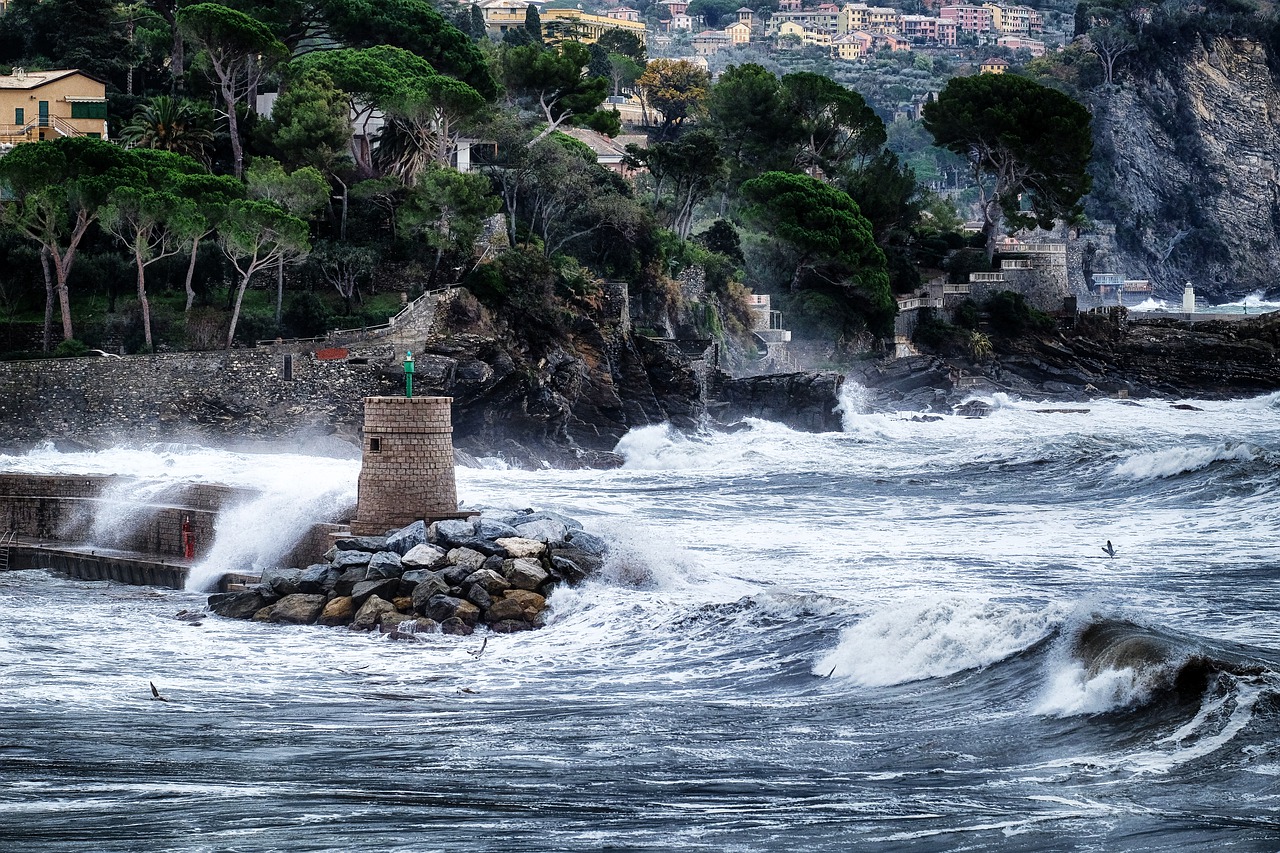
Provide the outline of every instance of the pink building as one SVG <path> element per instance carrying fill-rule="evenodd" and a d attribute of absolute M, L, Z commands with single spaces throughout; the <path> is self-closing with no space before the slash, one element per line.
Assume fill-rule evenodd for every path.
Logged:
<path fill-rule="evenodd" d="M 958 5 L 943 6 L 939 13 L 940 17 L 954 21 L 961 32 L 982 33 L 993 31 L 994 26 L 992 11 L 982 6 L 964 4 Z"/>

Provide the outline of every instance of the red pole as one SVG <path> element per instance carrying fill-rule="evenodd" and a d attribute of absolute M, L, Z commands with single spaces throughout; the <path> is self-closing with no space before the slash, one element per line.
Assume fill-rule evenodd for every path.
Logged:
<path fill-rule="evenodd" d="M 194 537 L 188 517 L 184 516 L 182 524 L 182 541 L 184 558 L 188 560 L 194 559 L 195 553 L 195 544 Z"/>

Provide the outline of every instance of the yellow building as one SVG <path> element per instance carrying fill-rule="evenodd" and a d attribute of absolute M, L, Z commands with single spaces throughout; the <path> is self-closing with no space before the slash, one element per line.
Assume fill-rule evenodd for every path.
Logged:
<path fill-rule="evenodd" d="M 85 136 L 107 138 L 107 123 L 105 83 L 76 69 L 29 72 L 14 67 L 12 74 L 0 77 L 0 144 L 10 145 L 62 136 Z"/>
<path fill-rule="evenodd" d="M 1009 63 L 1003 59 L 997 58 L 988 58 L 981 63 L 979 69 L 980 73 L 1001 74 L 1005 73 L 1009 67 Z"/>
<path fill-rule="evenodd" d="M 545 39 L 549 44 L 566 38 L 589 44 L 596 42 L 607 30 L 621 30 L 630 32 L 637 36 L 641 44 L 645 44 L 646 28 L 644 22 L 614 18 L 604 15 L 594 15 L 575 9 L 544 9 L 540 15 Z"/>
<path fill-rule="evenodd" d="M 751 28 L 749 24 L 739 20 L 725 28 L 724 31 L 730 38 L 733 45 L 746 44 L 750 42 L 751 36 Z"/>

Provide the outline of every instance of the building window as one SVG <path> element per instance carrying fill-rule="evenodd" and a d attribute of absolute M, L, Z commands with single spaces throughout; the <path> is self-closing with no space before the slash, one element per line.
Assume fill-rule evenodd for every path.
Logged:
<path fill-rule="evenodd" d="M 71 118 L 76 119 L 105 119 L 107 116 L 107 106 L 105 102 L 73 102 L 71 105 Z"/>
<path fill-rule="evenodd" d="M 15 125 L 22 126 L 25 122 L 25 108 L 15 108 Z"/>
<path fill-rule="evenodd" d="M 369 448 L 371 453 L 377 453 L 381 452 L 381 441 L 380 437 L 371 437 L 369 440 L 370 444 Z"/>

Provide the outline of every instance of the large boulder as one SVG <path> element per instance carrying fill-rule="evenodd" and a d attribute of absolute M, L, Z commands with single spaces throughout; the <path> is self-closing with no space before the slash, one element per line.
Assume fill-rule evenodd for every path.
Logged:
<path fill-rule="evenodd" d="M 546 543 L 535 539 L 527 539 L 519 537 L 497 539 L 497 544 L 503 547 L 510 558 L 536 557 L 544 553 L 547 549 Z"/>
<path fill-rule="evenodd" d="M 354 618 L 356 611 L 354 601 L 350 596 L 342 596 L 330 600 L 325 606 L 317 621 L 321 625 L 332 627 L 349 625 Z"/>
<path fill-rule="evenodd" d="M 356 584 L 368 580 L 368 565 L 357 565 L 344 570 L 334 582 L 333 591 L 340 596 L 350 596 Z"/>
<path fill-rule="evenodd" d="M 578 530 L 582 529 L 582 524 L 577 520 L 553 511 L 535 511 L 519 513 L 505 519 L 506 523 L 515 527 L 527 523 L 548 520 L 557 522 L 567 529 Z"/>
<path fill-rule="evenodd" d="M 343 570 L 359 566 L 365 566 L 369 563 L 372 556 L 371 552 L 360 550 L 339 550 L 331 560 L 331 564 L 336 568 Z"/>
<path fill-rule="evenodd" d="M 537 540 L 543 542 L 562 542 L 569 529 L 565 524 L 557 520 L 546 518 L 523 523 L 515 525 L 515 530 L 520 538 Z"/>
<path fill-rule="evenodd" d="M 478 537 L 473 537 L 456 543 L 459 548 L 465 548 L 476 551 L 487 556 L 497 556 L 505 558 L 508 555 L 503 547 L 494 541 Z"/>
<path fill-rule="evenodd" d="M 428 538 L 431 543 L 449 547 L 453 547 L 455 542 L 462 541 L 474 537 L 476 533 L 475 527 L 471 522 L 458 519 L 446 519 L 433 523 L 428 529 Z"/>
<path fill-rule="evenodd" d="M 361 536 L 359 537 L 347 537 L 336 539 L 333 546 L 340 551 L 347 550 L 362 551 L 373 553 L 387 549 L 387 538 L 379 536 Z"/>
<path fill-rule="evenodd" d="M 302 569 L 292 568 L 270 567 L 262 570 L 260 582 L 269 587 L 277 595 L 284 597 L 300 592 L 300 577 L 302 573 Z"/>
<path fill-rule="evenodd" d="M 506 561 L 501 572 L 511 588 L 535 591 L 550 578 L 549 574 L 538 560 L 525 558 Z"/>
<path fill-rule="evenodd" d="M 378 626 L 384 614 L 396 612 L 393 604 L 377 596 L 370 596 L 359 609 L 356 613 L 352 623 L 353 628 L 363 630 L 371 630 Z"/>
<path fill-rule="evenodd" d="M 439 622 L 443 623 L 451 619 L 458 619 L 469 625 L 475 625 L 480 616 L 480 610 L 473 604 L 465 600 L 451 596 L 443 595 L 436 595 L 429 598 L 425 615 Z"/>
<path fill-rule="evenodd" d="M 258 611 L 269 604 L 271 600 L 256 588 L 237 592 L 212 594 L 208 599 L 209 609 L 216 614 L 227 618 L 244 619 L 250 619 Z"/>
<path fill-rule="evenodd" d="M 492 570 L 482 568 L 465 577 L 462 584 L 467 587 L 474 586 L 480 586 L 490 593 L 500 593 L 505 591 L 512 585 L 502 575 Z"/>
<path fill-rule="evenodd" d="M 341 574 L 339 570 L 326 563 L 317 563 L 309 566 L 302 570 L 298 579 L 298 591 L 303 593 L 312 594 L 324 593 L 332 590 Z"/>
<path fill-rule="evenodd" d="M 413 589 L 411 594 L 412 606 L 415 612 L 427 614 L 429 601 L 435 596 L 447 594 L 451 586 L 438 575 L 433 574 L 428 577 L 424 577 Z"/>
<path fill-rule="evenodd" d="M 292 594 L 282 598 L 272 607 L 271 621 L 279 623 L 302 625 L 309 625 L 314 623 L 323 611 L 326 603 L 326 597 L 322 594 Z"/>
<path fill-rule="evenodd" d="M 482 517 L 475 525 L 477 536 L 490 540 L 495 540 L 506 537 L 512 537 L 516 535 L 514 528 L 505 523 L 491 519 Z"/>
<path fill-rule="evenodd" d="M 415 547 L 427 543 L 427 529 L 425 523 L 420 520 L 392 533 L 386 537 L 386 549 L 392 551 L 401 556 L 405 555 Z"/>
<path fill-rule="evenodd" d="M 608 549 L 607 543 L 602 538 L 580 530 L 571 530 L 565 540 L 572 546 L 580 550 L 596 556 L 604 556 Z"/>
<path fill-rule="evenodd" d="M 435 569 L 447 564 L 447 551 L 437 546 L 425 543 L 416 546 L 406 553 L 401 559 L 401 564 L 407 569 Z"/>
<path fill-rule="evenodd" d="M 504 594 L 503 598 L 494 601 L 488 611 L 488 617 L 492 623 L 507 620 L 521 620 L 532 623 L 539 617 L 545 607 L 545 597 L 530 591 L 514 589 Z"/>
<path fill-rule="evenodd" d="M 389 601 L 398 594 L 400 582 L 398 578 L 385 578 L 383 579 L 372 579 L 356 584 L 351 595 L 356 607 L 361 607 L 370 597 L 377 596 Z"/>
<path fill-rule="evenodd" d="M 486 559 L 487 555 L 469 548 L 455 548 L 448 552 L 447 558 L 449 563 L 454 566 L 463 567 L 467 567 L 473 571 L 482 567 Z"/>
<path fill-rule="evenodd" d="M 381 578 L 398 578 L 404 571 L 401 556 L 393 551 L 384 551 L 372 554 L 368 566 L 368 579 Z"/>

